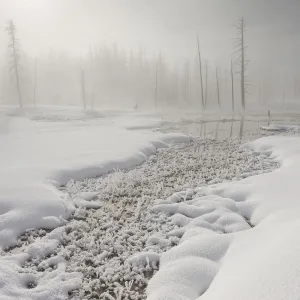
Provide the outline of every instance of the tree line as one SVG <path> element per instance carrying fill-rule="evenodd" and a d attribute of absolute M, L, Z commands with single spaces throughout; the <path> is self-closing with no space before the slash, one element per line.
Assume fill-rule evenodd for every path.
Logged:
<path fill-rule="evenodd" d="M 135 52 L 127 52 L 118 48 L 116 44 L 112 46 L 90 47 L 86 54 L 81 57 L 77 57 L 52 51 L 47 55 L 36 57 L 27 56 L 21 49 L 21 43 L 18 37 L 17 28 L 13 21 L 9 21 L 5 29 L 9 38 L 6 62 L 7 68 L 2 68 L 2 77 L 7 80 L 2 80 L 1 92 L 3 98 L 12 99 L 17 97 L 19 106 L 30 105 L 35 106 L 44 104 L 65 105 L 81 105 L 85 108 L 108 107 L 160 110 L 174 108 L 186 108 L 204 110 L 245 110 L 249 102 L 247 98 L 253 90 L 247 71 L 248 63 L 247 50 L 245 32 L 245 22 L 242 17 L 235 26 L 236 36 L 231 57 L 227 59 L 229 67 L 212 66 L 201 54 L 201 37 L 197 35 L 195 39 L 197 43 L 195 48 L 196 56 L 192 61 L 186 61 L 184 65 L 170 66 L 162 53 L 150 56 L 143 51 Z M 260 105 L 265 104 L 270 96 L 266 93 L 267 82 L 260 81 L 255 96 Z M 295 83 L 295 93 L 300 91 L 299 86 Z M 5 76 L 8 71 L 10 76 Z"/>

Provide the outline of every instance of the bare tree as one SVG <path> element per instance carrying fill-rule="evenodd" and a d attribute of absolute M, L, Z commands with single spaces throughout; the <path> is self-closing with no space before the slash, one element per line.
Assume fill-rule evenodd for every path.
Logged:
<path fill-rule="evenodd" d="M 85 110 L 86 108 L 86 99 L 85 84 L 85 75 L 84 70 L 81 70 L 81 89 L 82 97 L 82 101 L 84 108 Z"/>
<path fill-rule="evenodd" d="M 233 63 L 231 59 L 231 80 L 232 96 L 232 110 L 233 112 L 235 108 L 234 105 L 234 78 L 233 67 Z"/>
<path fill-rule="evenodd" d="M 219 83 L 218 68 L 216 68 L 216 76 L 217 90 L 217 98 L 219 109 L 221 105 L 220 102 L 220 94 Z"/>
<path fill-rule="evenodd" d="M 199 62 L 200 84 L 201 86 L 201 94 L 202 108 L 205 109 L 204 97 L 203 80 L 202 69 L 202 65 L 200 49 L 199 37 L 197 33 L 198 54 Z"/>
<path fill-rule="evenodd" d="M 184 93 L 185 103 L 187 106 L 187 104 L 189 100 L 189 63 L 187 62 L 185 63 L 184 78 Z"/>
<path fill-rule="evenodd" d="M 206 60 L 205 69 L 205 108 L 207 107 L 207 103 L 208 91 L 208 63 Z"/>
<path fill-rule="evenodd" d="M 37 75 L 36 77 L 37 61 L 35 56 L 34 63 L 34 78 L 33 93 L 33 98 L 34 108 L 36 108 L 36 91 Z"/>
<path fill-rule="evenodd" d="M 156 68 L 155 83 L 155 98 L 154 98 L 155 112 L 157 109 L 157 105 L 158 89 L 158 70 L 159 64 L 158 62 Z"/>
<path fill-rule="evenodd" d="M 10 64 L 10 68 L 16 80 L 18 96 L 19 98 L 19 104 L 22 109 L 23 105 L 22 96 L 21 90 L 20 83 L 20 44 L 18 39 L 16 35 L 16 27 L 13 21 L 11 20 L 10 20 L 5 28 L 6 33 L 7 32 L 9 40 L 8 46 L 10 58 L 11 59 Z"/>
<path fill-rule="evenodd" d="M 239 21 L 237 25 L 235 27 L 237 30 L 237 36 L 235 46 L 235 52 L 237 55 L 238 53 L 237 62 L 240 66 L 241 86 L 241 98 L 242 106 L 243 110 L 245 110 L 246 104 L 246 94 L 248 94 L 248 87 L 249 85 L 247 81 L 246 70 L 247 65 L 249 61 L 246 59 L 246 55 L 245 36 L 245 24 L 243 16 Z"/>

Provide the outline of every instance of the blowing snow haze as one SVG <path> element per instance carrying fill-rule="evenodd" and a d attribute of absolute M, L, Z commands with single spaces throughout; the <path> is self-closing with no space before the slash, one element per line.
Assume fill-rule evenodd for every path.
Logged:
<path fill-rule="evenodd" d="M 9 20 L 13 21 L 18 42 L 19 86 L 23 105 L 38 105 L 46 104 L 65 105 L 93 107 L 114 107 L 142 109 L 161 109 L 172 106 L 188 108 L 197 107 L 201 108 L 201 93 L 205 94 L 206 108 L 232 109 L 231 65 L 231 58 L 233 61 L 235 108 L 241 107 L 240 75 L 240 64 L 235 47 L 237 31 L 234 25 L 239 25 L 239 18 L 243 17 L 245 21 L 245 35 L 247 83 L 246 106 L 294 105 L 300 98 L 300 63 L 298 56 L 300 49 L 300 27 L 299 20 L 300 2 L 296 0 L 281 1 L 277 0 L 250 1 L 242 0 L 166 0 L 162 1 L 130 0 L 125 1 L 79 0 L 0 0 L 0 23 L 2 27 L 0 31 L 0 100 L 2 104 L 18 105 L 20 101 L 14 69 L 13 55 L 8 47 L 11 38 L 6 29 Z M 202 72 L 199 72 L 199 60 L 197 40 L 197 32 L 199 37 L 199 47 L 201 55 Z"/>

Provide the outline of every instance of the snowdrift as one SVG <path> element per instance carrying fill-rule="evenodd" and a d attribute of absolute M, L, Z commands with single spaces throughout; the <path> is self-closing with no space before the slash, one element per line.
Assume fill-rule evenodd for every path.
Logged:
<path fill-rule="evenodd" d="M 299 256 L 300 246 L 299 234 L 300 226 L 299 180 L 300 172 L 300 139 L 295 137 L 265 137 L 245 146 L 254 150 L 254 154 L 262 152 L 281 163 L 281 167 L 276 171 L 248 178 L 238 182 L 222 184 L 206 188 L 199 188 L 194 191 L 196 195 L 193 200 L 182 203 L 170 203 L 153 207 L 158 211 L 168 212 L 177 223 L 181 230 L 169 233 L 182 236 L 180 244 L 160 256 L 160 270 L 149 283 L 147 292 L 150 299 L 190 300 L 194 299 L 205 300 L 256 300 L 280 300 L 284 299 L 295 300 L 299 299 L 300 291 L 300 260 Z"/>

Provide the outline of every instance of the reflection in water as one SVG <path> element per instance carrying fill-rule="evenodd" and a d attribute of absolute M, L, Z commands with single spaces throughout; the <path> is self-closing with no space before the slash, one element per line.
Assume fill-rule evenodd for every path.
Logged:
<path fill-rule="evenodd" d="M 232 118 L 231 123 L 230 136 L 230 138 L 232 138 L 233 130 L 234 118 Z"/>
<path fill-rule="evenodd" d="M 244 128 L 245 119 L 243 116 L 240 121 L 240 124 L 239 137 L 241 140 L 243 138 Z"/>
<path fill-rule="evenodd" d="M 217 140 L 218 140 L 218 136 L 219 130 L 220 121 L 219 119 L 217 123 L 216 123 L 215 138 Z"/>
<path fill-rule="evenodd" d="M 221 119 L 214 121 L 205 121 L 186 123 L 181 125 L 178 129 L 182 132 L 193 135 L 193 136 L 202 137 L 213 138 L 219 140 L 236 137 L 242 139 L 254 134 L 259 136 L 261 126 L 265 126 L 268 124 L 268 120 L 263 121 L 259 120 L 248 119 L 242 116 L 241 118 Z"/>

